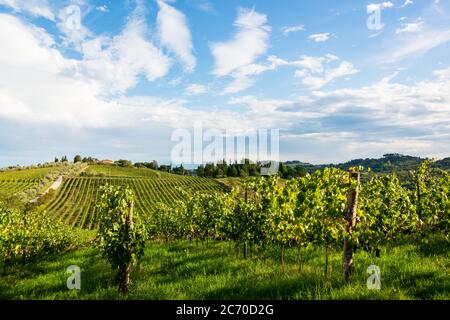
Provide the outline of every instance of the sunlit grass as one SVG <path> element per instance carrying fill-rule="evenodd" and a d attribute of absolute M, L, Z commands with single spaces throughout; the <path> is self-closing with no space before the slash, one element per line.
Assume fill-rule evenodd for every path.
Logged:
<path fill-rule="evenodd" d="M 266 253 L 254 253 L 249 259 L 243 259 L 241 252 L 224 242 L 211 243 L 204 246 L 182 241 L 163 244 L 153 242 L 149 243 L 138 270 L 134 269 L 132 286 L 128 299 L 135 299 L 450 299 L 450 246 L 443 242 L 422 245 L 419 250 L 416 245 L 404 245 L 392 248 L 383 248 L 380 258 L 372 257 L 364 251 L 358 250 L 355 255 L 355 269 L 351 283 L 347 284 L 342 280 L 341 269 L 342 255 L 338 247 L 331 251 L 329 275 L 324 275 L 325 250 L 321 248 L 301 249 L 300 256 L 302 262 L 300 266 L 297 249 L 293 248 L 287 251 L 285 268 L 280 265 L 276 246 Z M 52 257 L 23 266 L 17 265 L 10 268 L 6 276 L 0 277 L 0 299 L 115 299 L 122 298 L 117 291 L 115 274 L 101 257 L 100 251 L 93 248 L 86 248 Z M 78 291 L 69 291 L 66 287 L 66 268 L 71 265 L 77 265 L 81 267 L 82 290 Z M 368 290 L 366 284 L 368 276 L 366 270 L 373 263 L 381 268 L 381 290 Z"/>

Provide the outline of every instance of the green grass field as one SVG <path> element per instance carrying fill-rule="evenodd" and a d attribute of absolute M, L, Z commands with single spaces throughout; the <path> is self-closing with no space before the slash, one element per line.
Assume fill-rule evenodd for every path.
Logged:
<path fill-rule="evenodd" d="M 324 251 L 320 248 L 301 251 L 302 267 L 299 266 L 296 248 L 287 251 L 287 261 L 284 272 L 279 264 L 277 248 L 264 254 L 260 253 L 245 260 L 225 243 L 212 243 L 204 245 L 186 242 L 176 242 L 165 244 L 151 242 L 147 246 L 139 271 L 134 271 L 132 276 L 134 280 L 128 299 L 391 299 L 450 299 L 450 248 L 448 244 L 437 242 L 423 246 L 418 250 L 416 246 L 402 245 L 391 249 L 382 248 L 381 258 L 370 257 L 365 251 L 358 251 L 355 256 L 355 272 L 351 284 L 343 283 L 341 272 L 342 253 L 339 247 L 331 252 L 331 269 L 327 279 L 324 275 Z M 7 275 L 0 278 L 0 299 L 120 299 L 115 281 L 114 274 L 95 248 L 86 248 L 63 254 L 52 256 L 42 261 L 23 266 L 19 265 L 8 271 Z M 78 265 L 81 269 L 81 291 L 69 291 L 66 287 L 67 275 L 64 270 L 71 265 Z M 368 290 L 366 284 L 368 276 L 365 271 L 373 263 L 381 268 L 381 290 Z"/>

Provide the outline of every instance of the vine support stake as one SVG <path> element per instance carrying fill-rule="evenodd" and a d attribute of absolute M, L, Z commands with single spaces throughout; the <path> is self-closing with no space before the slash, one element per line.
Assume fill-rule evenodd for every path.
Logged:
<path fill-rule="evenodd" d="M 121 267 L 120 274 L 120 290 L 124 295 L 128 294 L 130 281 L 131 265 L 131 263 L 127 263 L 129 264 L 125 264 Z M 133 226 L 133 217 L 134 205 L 134 201 L 131 201 L 130 204 L 129 211 L 125 226 L 126 232 L 128 238 L 131 239 L 131 235 L 130 233 Z"/>
<path fill-rule="evenodd" d="M 360 172 L 356 170 L 349 170 L 350 178 L 350 186 L 348 194 L 347 203 L 347 213 L 345 218 L 347 222 L 346 227 L 346 231 L 348 235 L 350 235 L 356 224 L 357 209 L 358 203 L 359 190 L 360 182 Z M 353 267 L 353 245 L 352 240 L 345 236 L 344 241 L 344 245 L 343 252 L 344 250 L 343 272 L 344 278 L 347 283 L 350 279 Z"/>

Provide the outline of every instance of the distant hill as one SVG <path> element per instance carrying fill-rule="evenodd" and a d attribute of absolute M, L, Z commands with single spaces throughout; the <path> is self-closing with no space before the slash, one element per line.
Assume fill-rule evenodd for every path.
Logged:
<path fill-rule="evenodd" d="M 450 168 L 450 157 L 446 157 L 448 158 L 445 158 L 436 162 L 436 164 L 437 166 L 442 168 L 443 169 L 449 170 Z"/>
<path fill-rule="evenodd" d="M 372 171 L 376 173 L 385 173 L 407 171 L 416 169 L 425 158 L 411 156 L 398 154 L 386 154 L 381 158 L 376 158 L 356 159 L 340 164 L 329 164 L 315 165 L 298 161 L 288 161 L 283 164 L 294 167 L 301 166 L 310 172 L 327 167 L 333 167 L 345 170 L 350 169 L 348 168 L 362 166 L 365 168 L 371 168 Z M 435 164 L 436 166 L 446 170 L 450 170 L 450 157 L 437 161 Z"/>

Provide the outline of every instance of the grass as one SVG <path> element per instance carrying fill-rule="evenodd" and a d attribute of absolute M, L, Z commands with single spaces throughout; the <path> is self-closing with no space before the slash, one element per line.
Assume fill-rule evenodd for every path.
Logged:
<path fill-rule="evenodd" d="M 167 244 L 152 242 L 148 243 L 139 271 L 133 271 L 133 283 L 128 299 L 135 299 L 326 299 L 450 299 L 450 247 L 448 243 L 437 242 L 421 246 L 419 251 L 415 245 L 402 245 L 391 249 L 382 248 L 381 258 L 370 257 L 366 252 L 358 250 L 355 256 L 355 271 L 351 284 L 343 283 L 341 273 L 342 254 L 339 249 L 333 250 L 330 258 L 331 270 L 327 278 L 324 274 L 324 249 L 318 248 L 305 249 L 301 251 L 302 265 L 300 269 L 295 248 L 287 251 L 286 265 L 283 271 L 279 263 L 277 247 L 272 248 L 269 252 L 256 254 L 250 258 L 245 260 L 224 242 L 211 244 L 203 246 L 183 241 L 178 241 Z M 25 266 L 17 265 L 10 269 L 6 276 L 0 278 L 0 299 L 121 299 L 117 292 L 114 273 L 95 248 L 85 248 L 54 256 Z M 81 267 L 82 290 L 78 291 L 69 291 L 66 287 L 67 275 L 64 270 L 71 265 L 77 265 Z M 381 290 L 368 290 L 366 286 L 367 277 L 366 270 L 373 263 L 381 268 Z"/>
<path fill-rule="evenodd" d="M 169 174 L 162 172 L 145 168 L 127 167 L 121 167 L 114 165 L 90 165 L 86 171 L 86 174 L 93 174 L 97 175 L 102 174 L 109 177 L 144 177 L 157 178 L 163 176 L 169 176 Z"/>

